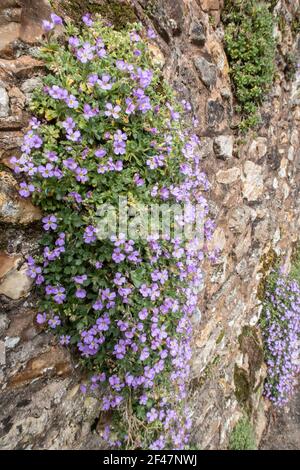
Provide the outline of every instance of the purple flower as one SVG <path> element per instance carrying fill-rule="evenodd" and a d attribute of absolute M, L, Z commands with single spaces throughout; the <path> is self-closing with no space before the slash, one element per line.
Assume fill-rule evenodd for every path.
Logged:
<path fill-rule="evenodd" d="M 158 413 L 156 409 L 155 408 L 151 408 L 150 412 L 148 412 L 146 416 L 147 416 L 147 420 L 149 423 L 153 422 L 158 419 Z"/>
<path fill-rule="evenodd" d="M 59 341 L 61 345 L 68 345 L 70 343 L 71 337 L 70 335 L 62 335 L 61 334 L 60 339 Z"/>
<path fill-rule="evenodd" d="M 72 171 L 77 170 L 75 169 L 79 166 L 78 165 L 74 160 L 73 158 L 69 158 L 65 160 L 63 160 L 63 165 L 68 169 Z"/>
<path fill-rule="evenodd" d="M 93 22 L 91 18 L 91 14 L 90 13 L 86 13 L 82 18 L 82 20 L 85 24 L 86 26 L 91 27 L 93 24 Z"/>
<path fill-rule="evenodd" d="M 95 152 L 95 156 L 98 158 L 103 158 L 107 153 L 107 151 L 105 149 L 101 148 L 97 149 Z"/>
<path fill-rule="evenodd" d="M 83 237 L 86 244 L 89 244 L 95 241 L 96 241 L 96 228 L 91 225 L 85 229 L 84 235 Z"/>
<path fill-rule="evenodd" d="M 35 189 L 34 185 L 30 184 L 28 184 L 25 182 L 21 182 L 20 185 L 21 190 L 19 192 L 20 195 L 25 198 L 29 197 L 34 191 Z"/>
<path fill-rule="evenodd" d="M 79 104 L 79 103 L 75 96 L 73 95 L 69 95 L 67 99 L 66 98 L 66 103 L 68 107 L 72 109 L 73 107 L 74 109 L 78 108 Z"/>
<path fill-rule="evenodd" d="M 150 39 L 155 39 L 157 36 L 154 30 L 150 28 L 150 29 L 147 30 L 147 37 Z"/>
<path fill-rule="evenodd" d="M 73 132 L 69 132 L 66 137 L 67 137 L 67 139 L 75 142 L 79 142 L 80 138 L 81 138 L 81 134 L 79 130 L 77 130 Z"/>
<path fill-rule="evenodd" d="M 73 48 L 77 48 L 80 44 L 80 42 L 78 38 L 73 36 L 69 37 L 68 41 L 69 45 Z"/>
<path fill-rule="evenodd" d="M 44 313 L 38 313 L 36 317 L 36 320 L 38 324 L 43 324 L 47 321 L 47 317 L 46 312 L 42 312 Z"/>
<path fill-rule="evenodd" d="M 59 316 L 55 315 L 53 319 L 49 319 L 48 322 L 48 326 L 49 324 L 50 328 L 54 329 L 61 324 L 61 320 L 60 320 Z"/>
<path fill-rule="evenodd" d="M 83 275 L 81 275 L 73 277 L 74 282 L 76 282 L 78 284 L 83 284 L 87 279 L 87 275 L 85 274 Z"/>
<path fill-rule="evenodd" d="M 80 299 L 82 299 L 86 297 L 86 290 L 84 289 L 77 289 L 75 293 L 75 296 Z"/>
<path fill-rule="evenodd" d="M 53 215 L 42 218 L 42 221 L 44 225 L 43 226 L 44 230 L 48 231 L 49 230 L 55 230 L 57 227 L 57 218 Z"/>
<path fill-rule="evenodd" d="M 111 103 L 107 103 L 105 107 L 106 109 L 105 113 L 104 114 L 108 117 L 112 117 L 115 119 L 119 119 L 119 112 L 121 111 L 121 107 L 119 105 L 115 106 L 114 107 Z"/>
<path fill-rule="evenodd" d="M 60 17 L 54 13 L 51 13 L 51 19 L 53 24 L 56 25 L 63 25 L 63 21 L 61 17 Z"/>
<path fill-rule="evenodd" d="M 99 109 L 98 108 L 94 108 L 94 109 L 88 104 L 84 104 L 84 113 L 83 115 L 86 120 L 87 120 L 94 117 L 99 113 Z"/>
<path fill-rule="evenodd" d="M 77 59 L 82 63 L 84 63 L 84 64 L 90 61 L 94 58 L 94 53 L 95 47 L 90 44 L 91 43 L 85 42 L 80 49 L 77 49 L 76 54 Z"/>
<path fill-rule="evenodd" d="M 47 20 L 43 20 L 42 23 L 42 24 L 44 31 L 48 32 L 52 30 L 54 28 L 54 24 L 51 22 Z"/>
<path fill-rule="evenodd" d="M 53 176 L 54 175 L 53 168 L 54 168 L 52 164 L 51 163 L 47 163 L 45 166 L 41 165 L 38 167 L 38 171 L 44 179 L 45 178 L 49 178 Z"/>
<path fill-rule="evenodd" d="M 98 83 L 99 87 L 103 90 L 111 90 L 112 86 L 111 82 L 110 84 L 111 76 L 107 74 L 103 74 L 101 78 L 102 79 L 99 79 L 97 83 Z"/>
<path fill-rule="evenodd" d="M 57 289 L 56 287 L 56 292 L 54 292 L 54 301 L 59 304 L 62 304 L 66 298 L 65 291 L 66 290 L 62 287 L 58 287 Z"/>
<path fill-rule="evenodd" d="M 77 168 L 76 171 L 76 180 L 83 183 L 87 182 L 89 178 L 88 177 L 87 175 L 88 171 L 86 168 Z"/>

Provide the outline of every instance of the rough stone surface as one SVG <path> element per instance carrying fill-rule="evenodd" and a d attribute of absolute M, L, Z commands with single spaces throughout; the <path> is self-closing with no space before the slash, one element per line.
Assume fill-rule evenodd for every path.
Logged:
<path fill-rule="evenodd" d="M 0 86 L 0 118 L 5 117 L 8 115 L 9 111 L 9 97 L 5 89 L 5 88 Z"/>
<path fill-rule="evenodd" d="M 219 136 L 215 138 L 214 143 L 214 150 L 217 157 L 223 159 L 228 159 L 232 157 L 234 140 L 233 136 L 229 136 L 223 135 L 225 136 Z"/>
<path fill-rule="evenodd" d="M 210 62 L 203 57 L 197 57 L 194 62 L 197 70 L 198 70 L 200 77 L 202 81 L 206 86 L 211 87 L 215 86 L 217 78 L 217 70 L 215 65 L 211 62 Z"/>
<path fill-rule="evenodd" d="M 217 263 L 204 265 L 205 282 L 199 297 L 199 307 L 193 319 L 194 331 L 190 400 L 193 421 L 192 440 L 200 449 L 226 449 L 232 428 L 245 412 L 249 414 L 259 441 L 266 423 L 264 402 L 261 397 L 261 387 L 266 371 L 261 359 L 261 339 L 257 329 L 261 308 L 257 293 L 262 276 L 263 260 L 271 251 L 285 259 L 285 266 L 290 266 L 292 247 L 299 237 L 300 227 L 300 140 L 299 136 L 300 108 L 299 94 L 300 73 L 287 82 L 285 71 L 287 53 L 292 53 L 299 60 L 298 38 L 293 36 L 289 28 L 281 38 L 275 82 L 261 109 L 263 123 L 257 131 L 242 138 L 234 131 L 238 116 L 234 114 L 233 97 L 228 64 L 223 47 L 223 28 L 220 19 L 222 0 L 157 0 L 150 9 L 148 0 L 132 0 L 139 20 L 158 31 L 158 41 L 152 47 L 152 53 L 165 78 L 173 83 L 181 98 L 190 101 L 198 122 L 195 131 L 200 137 L 203 166 L 212 184 L 209 194 L 212 213 L 218 227 L 209 246 L 221 250 Z M 17 182 L 10 172 L 9 158 L 19 152 L 27 118 L 24 108 L 43 71 L 43 63 L 30 56 L 31 45 L 40 39 L 41 21 L 49 15 L 47 2 L 36 0 L 1 0 L 0 8 L 0 45 L 6 31 L 13 31 L 13 36 L 6 35 L 5 45 L 0 47 L 0 91 L 0 127 L 0 251 L 1 272 L 0 291 L 0 449 L 84 449 L 101 447 L 102 441 L 95 430 L 99 417 L 98 399 L 83 397 L 78 388 L 85 376 L 68 353 L 59 346 L 53 336 L 44 332 L 35 322 L 36 298 L 25 283 L 25 256 L 38 250 L 39 231 L 36 223 L 41 215 L 30 202 L 19 197 Z M 291 19 L 299 6 L 299 1 L 278 0 L 276 9 Z M 7 165 L 7 171 L 2 171 L 2 164 Z"/>

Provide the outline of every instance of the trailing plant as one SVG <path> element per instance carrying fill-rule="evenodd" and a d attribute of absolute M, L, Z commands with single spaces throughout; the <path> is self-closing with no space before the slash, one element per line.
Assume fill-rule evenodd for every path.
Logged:
<path fill-rule="evenodd" d="M 141 204 L 148 206 L 153 203 L 186 204 L 190 223 L 196 218 L 193 204 L 197 203 L 207 240 L 212 236 L 213 224 L 208 215 L 208 205 L 202 193 L 210 187 L 201 167 L 198 138 L 182 126 L 183 109 L 191 110 L 187 103 L 180 104 L 158 69 L 152 71 L 152 62 L 147 43 L 155 38 L 154 31 L 142 32 L 137 24 L 121 33 L 108 26 L 99 18 L 95 20 L 85 14 L 81 28 L 69 23 L 65 26 L 66 42 L 57 42 L 51 35 L 55 24 L 63 24 L 61 18 L 53 14 L 44 24 L 50 40 L 41 50 L 41 56 L 50 72 L 44 79 L 43 88 L 36 91 L 31 107 L 35 115 L 25 136 L 20 159 L 12 157 L 16 173 L 24 173 L 28 179 L 20 183 L 20 195 L 30 197 L 44 210 L 43 226 L 45 233 L 41 242 L 44 251 L 34 258 L 30 257 L 28 274 L 35 280 L 41 297 L 37 322 L 46 325 L 57 334 L 62 345 L 68 345 L 80 354 L 82 364 L 91 374 L 91 381 L 82 391 L 104 390 L 101 400 L 102 413 L 112 413 L 111 424 L 105 428 L 103 436 L 109 447 L 163 449 L 184 448 L 188 443 L 188 432 L 191 422 L 186 403 L 186 382 L 189 375 L 191 325 L 190 320 L 197 303 L 197 293 L 202 280 L 201 263 L 205 250 L 197 236 L 184 240 L 164 232 L 145 235 L 143 223 L 135 226 L 135 239 L 123 232 L 105 238 L 98 236 L 104 222 L 98 211 L 105 203 L 114 212 L 119 210 L 119 197 L 126 197 L 132 212 Z"/>
<path fill-rule="evenodd" d="M 238 422 L 232 431 L 229 440 L 229 450 L 257 450 L 253 428 L 250 422 L 248 417 L 242 417 Z"/>
<path fill-rule="evenodd" d="M 267 377 L 265 385 L 265 394 L 276 406 L 282 406 L 288 402 L 294 391 L 297 376 L 300 370 L 299 364 L 300 320 L 300 288 L 299 284 L 295 279 L 285 276 L 279 271 L 273 271 L 268 279 L 261 320 L 265 350 L 265 358 L 267 366 Z"/>
<path fill-rule="evenodd" d="M 272 14 L 269 10 L 270 6 L 267 1 L 245 0 L 230 0 L 226 3 L 223 15 L 223 22 L 225 26 L 225 47 L 230 67 L 230 74 L 233 82 L 237 104 L 237 112 L 241 113 L 242 117 L 240 125 L 240 129 L 244 131 L 258 124 L 260 120 L 258 113 L 258 109 L 273 80 L 275 65 L 275 56 L 276 44 L 273 36 L 274 22 Z"/>

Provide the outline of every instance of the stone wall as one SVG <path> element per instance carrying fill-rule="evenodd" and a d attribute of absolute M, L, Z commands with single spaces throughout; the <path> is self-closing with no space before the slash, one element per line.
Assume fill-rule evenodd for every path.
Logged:
<path fill-rule="evenodd" d="M 199 121 L 197 132 L 202 139 L 203 164 L 211 183 L 210 200 L 217 227 L 212 245 L 221 250 L 220 260 L 213 266 L 205 266 L 205 287 L 199 300 L 199 313 L 194 319 L 194 354 L 190 393 L 194 421 L 193 440 L 200 448 L 216 449 L 226 448 L 230 431 L 243 412 L 247 412 L 254 423 L 258 441 L 264 428 L 266 403 L 261 399 L 261 389 L 265 373 L 259 332 L 257 325 L 261 309 L 259 297 L 263 288 L 263 278 L 277 255 L 281 256 L 288 271 L 294 244 L 299 237 L 300 215 L 300 159 L 299 126 L 300 119 L 299 74 L 290 79 L 285 59 L 290 53 L 299 58 L 299 40 L 290 29 L 291 20 L 300 6 L 299 1 L 278 0 L 276 8 L 277 13 L 288 20 L 284 35 L 278 30 L 279 41 L 276 79 L 261 111 L 263 123 L 258 131 L 241 138 L 236 131 L 237 122 L 228 65 L 222 42 L 224 32 L 220 19 L 223 0 L 137 0 L 132 3 L 132 12 L 147 25 L 152 24 L 159 33 L 158 48 L 153 49 L 156 60 L 164 63 L 164 73 L 172 82 L 182 97 L 190 100 Z M 39 330 L 34 320 L 36 299 L 26 276 L 25 255 L 38 249 L 40 211 L 29 202 L 20 199 L 17 192 L 17 182 L 10 169 L 9 157 L 17 153 L 28 117 L 26 105 L 43 72 L 43 65 L 32 56 L 42 34 L 40 24 L 50 11 L 47 0 L 1 0 L 0 8 L 0 366 L 1 395 L 0 400 L 0 447 L 5 449 L 20 448 L 89 448 L 97 446 L 97 422 L 99 411 L 96 398 L 84 398 L 78 388 L 83 375 L 68 353 L 57 345 L 53 337 Z M 67 14 L 71 0 L 53 2 L 59 13 Z M 105 0 L 89 2 L 103 7 Z"/>

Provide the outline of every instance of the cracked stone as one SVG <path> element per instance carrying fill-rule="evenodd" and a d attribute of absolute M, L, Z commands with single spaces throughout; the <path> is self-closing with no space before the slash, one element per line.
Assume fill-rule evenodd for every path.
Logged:
<path fill-rule="evenodd" d="M 223 135 L 215 138 L 214 143 L 214 150 L 217 157 L 221 159 L 226 160 L 231 158 L 233 153 L 233 148 L 234 140 L 233 136 L 227 135 L 229 136 Z"/>
<path fill-rule="evenodd" d="M 9 98 L 8 93 L 7 93 L 5 88 L 0 86 L 0 118 L 7 117 L 9 113 Z"/>
<path fill-rule="evenodd" d="M 211 87 L 215 86 L 217 79 L 217 69 L 215 65 L 211 62 L 210 62 L 203 57 L 199 57 L 194 60 L 194 62 L 195 66 L 199 73 L 200 77 L 202 81 L 207 87 Z"/>

